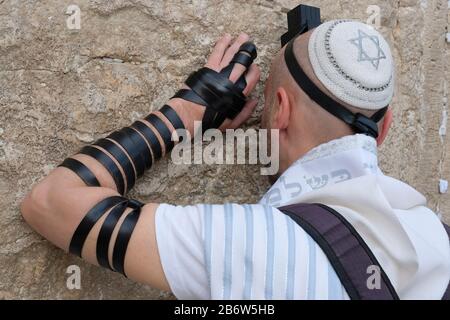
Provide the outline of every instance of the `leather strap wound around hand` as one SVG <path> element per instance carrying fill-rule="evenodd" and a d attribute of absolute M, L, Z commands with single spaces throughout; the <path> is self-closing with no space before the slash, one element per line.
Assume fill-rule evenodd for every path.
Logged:
<path fill-rule="evenodd" d="M 252 42 L 247 42 L 241 46 L 238 52 L 234 57 L 229 65 L 223 69 L 220 73 L 208 68 L 204 67 L 190 75 L 186 82 L 186 84 L 191 90 L 183 89 L 179 91 L 174 97 L 183 99 L 206 107 L 205 114 L 203 120 L 203 129 L 214 128 L 218 128 L 226 118 L 233 119 L 241 112 L 247 100 L 243 92 L 247 84 L 245 78 L 247 72 L 257 55 L 256 47 Z M 234 83 L 228 79 L 236 63 L 241 64 L 248 70 Z"/>

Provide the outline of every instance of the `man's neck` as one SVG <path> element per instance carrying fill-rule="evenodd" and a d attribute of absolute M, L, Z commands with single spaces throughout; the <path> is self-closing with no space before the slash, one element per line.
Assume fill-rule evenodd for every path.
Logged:
<path fill-rule="evenodd" d="M 308 192 L 319 190 L 331 185 L 339 183 L 365 175 L 381 173 L 378 167 L 376 141 L 372 138 L 360 134 L 343 137 L 320 145 L 314 148 L 302 157 L 294 162 L 279 178 L 264 196 L 260 202 L 275 206 L 279 206 L 293 198 Z"/>

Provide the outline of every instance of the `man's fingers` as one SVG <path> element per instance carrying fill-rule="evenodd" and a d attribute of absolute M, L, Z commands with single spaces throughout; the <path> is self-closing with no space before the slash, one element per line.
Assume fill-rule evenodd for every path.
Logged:
<path fill-rule="evenodd" d="M 238 51 L 241 46 L 246 42 L 249 41 L 249 37 L 246 33 L 241 33 L 231 46 L 227 49 L 221 61 L 220 65 L 222 69 L 229 65 L 234 56 Z"/>
<path fill-rule="evenodd" d="M 242 45 L 249 40 L 249 36 L 243 33 L 238 36 L 233 43 L 231 37 L 228 33 L 218 40 L 205 66 L 218 72 L 219 72 L 231 63 L 231 61 Z M 261 73 L 259 68 L 256 64 L 252 64 L 248 69 L 240 64 L 235 64 L 229 78 L 231 82 L 235 82 L 247 71 L 245 77 L 247 85 L 243 92 L 244 95 L 248 96 L 255 88 L 260 78 Z M 250 99 L 245 105 L 241 112 L 232 120 L 228 119 L 221 125 L 221 129 L 231 128 L 234 129 L 239 127 L 248 120 L 258 103 L 257 99 Z"/>
<path fill-rule="evenodd" d="M 240 64 L 235 64 L 231 73 L 229 79 L 234 83 L 239 79 L 246 70 L 245 66 L 244 66 Z"/>
<path fill-rule="evenodd" d="M 258 99 L 250 99 L 246 104 L 242 110 L 236 117 L 236 118 L 232 120 L 231 125 L 230 123 L 229 128 L 234 129 L 238 128 L 239 127 L 249 119 L 256 107 L 258 103 Z"/>
<path fill-rule="evenodd" d="M 260 79 L 261 73 L 260 69 L 256 64 L 252 64 L 249 69 L 245 77 L 246 79 L 247 85 L 243 92 L 245 96 L 248 96 L 255 88 Z"/>
<path fill-rule="evenodd" d="M 245 96 L 248 96 L 254 89 L 260 78 L 261 73 L 259 68 L 256 64 L 252 64 L 249 68 L 248 72 L 246 73 L 245 77 L 247 84 L 247 85 L 243 92 Z M 246 69 L 245 67 L 239 64 L 237 64 L 234 68 L 232 74 L 230 75 L 230 79 L 232 82 L 236 82 L 241 76 L 245 71 Z"/>
<path fill-rule="evenodd" d="M 218 40 L 210 56 L 209 57 L 206 67 L 207 67 L 214 70 L 218 72 L 221 70 L 221 62 L 225 53 L 231 42 L 231 35 L 227 34 L 226 33 L 223 37 Z"/>

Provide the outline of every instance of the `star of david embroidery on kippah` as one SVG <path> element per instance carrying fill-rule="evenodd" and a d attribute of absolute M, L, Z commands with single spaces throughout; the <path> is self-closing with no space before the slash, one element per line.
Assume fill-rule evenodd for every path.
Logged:
<path fill-rule="evenodd" d="M 371 36 L 366 33 L 360 29 L 358 29 L 358 38 L 348 40 L 359 49 L 359 53 L 358 62 L 369 61 L 373 65 L 376 70 L 378 70 L 379 64 L 381 59 L 386 59 L 386 56 L 382 49 L 381 49 L 378 36 Z M 370 57 L 363 47 L 363 40 L 367 38 L 376 46 L 378 52 L 376 57 Z"/>

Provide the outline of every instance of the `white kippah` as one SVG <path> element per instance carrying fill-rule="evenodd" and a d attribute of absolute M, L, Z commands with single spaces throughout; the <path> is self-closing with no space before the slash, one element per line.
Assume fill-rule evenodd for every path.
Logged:
<path fill-rule="evenodd" d="M 310 61 L 316 76 L 327 89 L 337 98 L 355 107 L 370 110 L 378 110 L 390 104 L 394 93 L 395 70 L 392 55 L 388 44 L 381 34 L 372 27 L 360 22 L 348 20 L 334 20 L 322 24 L 313 31 L 308 46 Z"/>

